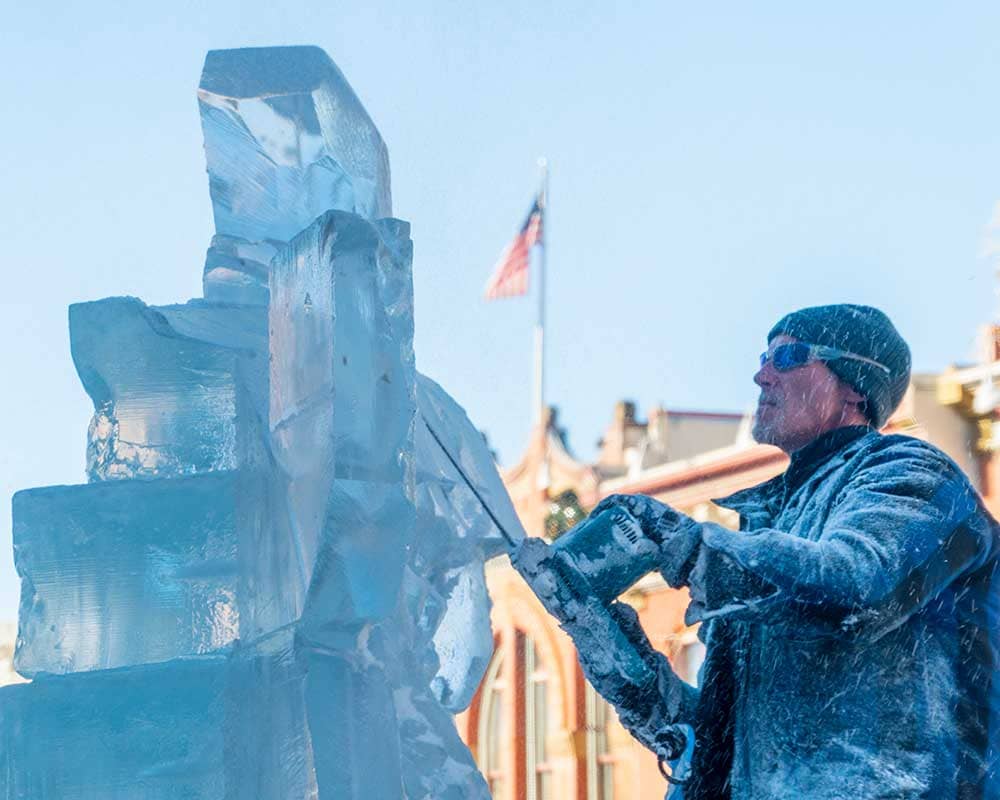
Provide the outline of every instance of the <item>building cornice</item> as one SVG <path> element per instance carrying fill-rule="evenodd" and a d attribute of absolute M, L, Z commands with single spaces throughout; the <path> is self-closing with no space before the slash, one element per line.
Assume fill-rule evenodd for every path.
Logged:
<path fill-rule="evenodd" d="M 748 446 L 736 446 L 714 451 L 683 461 L 673 462 L 657 467 L 637 476 L 612 479 L 601 483 L 601 494 L 619 493 L 631 493 L 654 494 L 679 489 L 690 485 L 769 466 L 784 466 L 788 461 L 788 456 L 778 449 L 767 445 L 752 445 Z"/>

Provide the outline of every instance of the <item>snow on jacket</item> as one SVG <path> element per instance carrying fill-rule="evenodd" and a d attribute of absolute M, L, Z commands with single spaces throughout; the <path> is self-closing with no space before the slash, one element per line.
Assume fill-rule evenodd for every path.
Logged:
<path fill-rule="evenodd" d="M 679 709 L 653 709 L 653 719 L 691 724 L 696 732 L 690 779 L 683 800 L 773 800 L 802 797 L 811 800 L 983 800 L 1000 798 L 1000 777 L 996 768 L 1000 698 L 998 675 L 998 527 L 959 468 L 934 446 L 909 437 L 843 429 L 827 435 L 828 451 L 801 481 L 792 480 L 796 458 L 786 474 L 716 502 L 741 514 L 740 532 L 703 522 L 698 565 L 690 578 L 692 597 L 707 596 L 700 633 L 708 648 L 698 691 Z"/>

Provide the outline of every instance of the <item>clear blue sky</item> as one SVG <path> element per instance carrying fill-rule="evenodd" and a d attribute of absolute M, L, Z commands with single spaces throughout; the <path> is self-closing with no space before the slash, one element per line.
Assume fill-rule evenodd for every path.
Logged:
<path fill-rule="evenodd" d="M 1000 5 L 993 3 L 724 4 L 553 2 L 466 3 L 190 2 L 127 4 L 92 1 L 7 7 L 0 25 L 0 84 L 2 91 L 0 222 L 6 281 L 0 297 L 0 338 L 6 389 L 0 395 L 0 618 L 14 618 L 18 588 L 10 554 L 9 497 L 17 488 L 82 481 L 89 404 L 70 361 L 65 308 L 74 301 L 126 294 L 161 304 L 196 297 L 212 223 L 194 89 L 208 48 L 313 43 L 326 49 L 348 77 L 385 137 L 392 161 L 395 214 L 413 223 L 418 367 L 445 384 L 486 431 L 507 464 L 518 457 L 530 424 L 532 298 L 484 305 L 479 293 L 498 254 L 522 220 L 534 191 L 537 155 L 546 154 L 552 165 L 550 224 L 549 389 L 579 454 L 588 458 L 619 397 L 677 408 L 744 410 L 755 398 L 750 378 L 767 329 L 783 312 L 802 305 L 847 300 L 884 307 L 911 343 L 918 369 L 937 369 L 971 355 L 976 325 L 995 316 L 995 278 L 983 252 L 986 226 L 1000 197 Z"/>

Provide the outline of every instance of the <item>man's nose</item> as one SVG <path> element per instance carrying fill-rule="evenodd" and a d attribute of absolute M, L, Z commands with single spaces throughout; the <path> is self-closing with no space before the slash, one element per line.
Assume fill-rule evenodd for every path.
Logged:
<path fill-rule="evenodd" d="M 774 375 L 775 371 L 770 359 L 767 359 L 760 367 L 753 377 L 753 381 L 759 386 L 763 387 L 772 385 L 774 382 Z"/>

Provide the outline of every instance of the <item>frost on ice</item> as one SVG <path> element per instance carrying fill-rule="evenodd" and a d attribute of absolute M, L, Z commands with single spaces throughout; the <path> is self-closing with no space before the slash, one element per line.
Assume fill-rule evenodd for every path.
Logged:
<path fill-rule="evenodd" d="M 134 298 L 112 298 L 70 307 L 73 360 L 96 411 L 87 436 L 87 485 L 22 490 L 14 499 L 14 558 L 22 583 L 16 667 L 35 682 L 2 690 L 0 751 L 2 796 L 88 799 L 129 798 L 486 798 L 486 787 L 450 716 L 468 705 L 493 651 L 482 562 L 505 549 L 500 533 L 426 430 L 429 421 L 508 530 L 523 535 L 484 440 L 451 396 L 415 369 L 409 224 L 391 218 L 388 153 L 374 125 L 340 72 L 321 50 L 300 47 L 215 51 L 208 54 L 199 94 L 216 228 L 205 265 L 205 299 L 153 308 Z"/>

